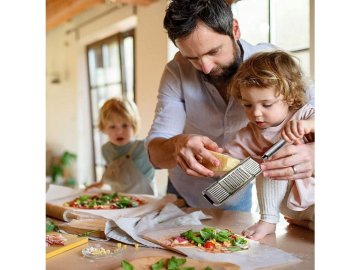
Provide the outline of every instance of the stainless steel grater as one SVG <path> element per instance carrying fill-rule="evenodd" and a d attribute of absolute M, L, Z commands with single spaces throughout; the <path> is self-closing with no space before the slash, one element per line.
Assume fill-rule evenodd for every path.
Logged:
<path fill-rule="evenodd" d="M 220 180 L 214 183 L 204 190 L 202 192 L 203 196 L 212 204 L 215 206 L 219 206 L 226 200 L 237 192 L 243 189 L 248 184 L 258 176 L 261 172 L 260 164 L 254 160 L 250 156 L 244 160 L 238 165 L 230 171 L 223 176 Z M 283 146 L 287 142 L 282 139 L 276 143 L 267 151 L 266 151 L 262 157 L 263 160 L 267 160 L 269 158 Z"/>

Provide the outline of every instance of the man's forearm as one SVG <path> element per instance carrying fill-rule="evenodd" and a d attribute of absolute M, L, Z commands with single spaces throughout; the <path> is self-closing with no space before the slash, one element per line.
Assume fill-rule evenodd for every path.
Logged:
<path fill-rule="evenodd" d="M 175 144 L 176 136 L 169 139 L 161 138 L 156 138 L 150 141 L 148 145 L 148 147 L 149 157 L 151 162 L 155 167 L 163 169 L 167 169 L 172 168 L 176 166 L 176 162 L 174 154 L 175 149 L 174 144 Z"/>

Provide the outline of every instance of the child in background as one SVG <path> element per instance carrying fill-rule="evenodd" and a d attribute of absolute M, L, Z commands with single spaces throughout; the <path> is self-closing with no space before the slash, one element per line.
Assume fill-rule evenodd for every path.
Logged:
<path fill-rule="evenodd" d="M 106 169 L 100 182 L 90 185 L 86 190 L 95 187 L 101 188 L 104 184 L 109 184 L 113 190 L 125 193 L 144 194 L 155 194 L 155 189 L 154 180 L 155 170 L 149 162 L 147 153 L 145 149 L 143 140 L 136 140 L 135 136 L 139 128 L 140 118 L 136 104 L 128 100 L 123 100 L 112 98 L 105 102 L 100 110 L 98 126 L 101 132 L 107 134 L 109 141 L 102 146 L 102 154 L 107 163 Z"/>
<path fill-rule="evenodd" d="M 225 146 L 225 151 L 235 158 L 242 159 L 251 156 L 260 163 L 262 163 L 261 155 L 282 137 L 288 142 L 296 144 L 314 142 L 314 120 L 315 112 L 313 107 L 306 103 L 306 94 L 301 69 L 290 55 L 281 51 L 272 52 L 264 52 L 255 54 L 242 64 L 233 79 L 229 89 L 231 95 L 242 104 L 249 121 L 248 125 L 239 131 L 234 139 Z M 260 221 L 243 231 L 243 235 L 256 241 L 267 235 L 275 232 L 276 224 L 279 220 L 279 211 L 283 214 L 289 222 L 308 227 L 314 230 L 314 177 L 292 181 L 290 179 L 278 180 L 265 179 L 261 173 L 256 180 L 257 193 L 261 217 Z M 302 168 L 293 167 L 294 174 L 303 173 Z"/>

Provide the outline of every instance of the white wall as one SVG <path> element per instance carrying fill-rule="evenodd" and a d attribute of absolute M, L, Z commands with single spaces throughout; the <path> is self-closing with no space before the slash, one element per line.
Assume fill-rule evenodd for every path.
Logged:
<path fill-rule="evenodd" d="M 140 132 L 140 137 L 145 137 L 150 129 L 154 115 L 157 97 L 157 92 L 160 80 L 164 67 L 168 60 L 167 56 L 168 44 L 169 43 L 166 32 L 163 27 L 163 20 L 167 3 L 167 0 L 161 0 L 147 7 L 140 7 L 137 9 L 138 21 L 138 26 L 136 30 L 136 72 L 136 85 L 137 93 L 136 100 L 139 107 L 142 123 L 142 128 Z M 157 170 L 156 175 L 157 183 L 161 194 L 165 193 L 167 181 L 167 170 Z"/>
<path fill-rule="evenodd" d="M 94 179 L 92 164 L 91 133 L 89 100 L 86 61 L 86 45 L 131 27 L 135 26 L 136 79 L 136 99 L 142 120 L 142 128 L 138 137 L 144 138 L 149 131 L 154 115 L 158 86 L 163 69 L 167 61 L 167 52 L 168 42 L 166 34 L 162 26 L 162 20 L 164 16 L 167 0 L 160 0 L 151 5 L 135 9 L 131 6 L 126 6 L 116 10 L 111 7 L 101 5 L 82 14 L 71 21 L 47 33 L 46 38 L 47 51 L 46 56 L 46 137 L 47 148 L 52 150 L 55 155 L 60 155 L 63 151 L 68 150 L 77 153 L 78 159 L 72 171 L 79 183 L 90 182 Z M 166 170 L 157 171 L 157 179 L 161 189 L 161 194 L 165 191 L 166 181 Z M 55 84 L 50 82 L 57 76 L 61 83 Z"/>
<path fill-rule="evenodd" d="M 76 113 L 77 109 L 76 80 L 76 70 L 74 70 L 74 51 L 71 44 L 69 44 L 63 36 L 64 27 L 59 27 L 51 32 L 47 37 L 46 66 L 46 147 L 51 150 L 53 155 L 61 155 L 65 150 L 77 153 L 78 149 L 78 144 L 76 138 L 78 121 Z M 50 83 L 54 80 L 58 80 L 58 83 Z M 74 167 L 72 172 L 76 172 L 76 167 Z"/>

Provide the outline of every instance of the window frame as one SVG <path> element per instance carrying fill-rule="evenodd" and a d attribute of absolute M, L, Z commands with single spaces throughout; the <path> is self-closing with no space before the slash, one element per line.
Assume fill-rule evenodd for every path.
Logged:
<path fill-rule="evenodd" d="M 102 166 L 104 171 L 106 164 L 101 163 L 97 163 L 97 159 L 98 155 L 102 155 L 101 152 L 97 154 L 95 150 L 96 148 L 95 144 L 96 142 L 95 133 L 95 129 L 97 129 L 97 123 L 94 123 L 94 116 L 96 115 L 93 108 L 93 103 L 92 90 L 99 88 L 99 85 L 91 86 L 91 78 L 89 54 L 89 50 L 100 48 L 102 51 L 102 46 L 111 42 L 116 41 L 118 45 L 119 49 L 119 61 L 120 79 L 119 84 L 121 88 L 121 96 L 128 97 L 127 81 L 125 69 L 126 68 L 125 63 L 124 40 L 128 37 L 133 37 L 133 68 L 132 72 L 133 76 L 133 84 L 132 95 L 134 99 L 133 101 L 135 102 L 137 97 L 136 92 L 136 82 L 135 53 L 135 41 L 136 43 L 135 34 L 135 29 L 133 29 L 123 32 L 119 32 L 115 34 L 87 45 L 86 48 L 87 73 L 88 75 L 88 85 L 89 101 L 90 105 L 89 107 L 91 132 L 90 130 L 91 141 L 92 165 L 93 174 L 95 178 L 95 182 L 100 181 L 101 176 L 97 174 L 97 167 Z M 102 87 L 107 87 L 114 83 L 108 84 L 106 81 Z M 103 54 L 101 58 L 103 61 Z"/>

